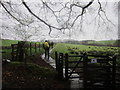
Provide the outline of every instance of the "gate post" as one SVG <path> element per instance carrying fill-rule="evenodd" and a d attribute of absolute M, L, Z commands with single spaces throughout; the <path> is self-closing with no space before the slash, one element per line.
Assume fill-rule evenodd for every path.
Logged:
<path fill-rule="evenodd" d="M 41 46 L 39 42 L 39 52 L 40 50 L 40 46 Z"/>
<path fill-rule="evenodd" d="M 12 55 L 12 60 L 14 60 L 14 44 L 11 44 L 12 50 L 11 57 Z"/>
<path fill-rule="evenodd" d="M 87 57 L 86 52 L 83 57 L 83 88 L 86 89 L 87 85 L 86 87 L 87 83 L 87 63 L 88 55 Z"/>
<path fill-rule="evenodd" d="M 19 54 L 19 61 L 21 61 L 22 62 L 24 58 L 24 43 L 25 42 L 21 41 L 19 42 L 18 42 Z"/>
<path fill-rule="evenodd" d="M 116 77 L 115 79 L 116 75 L 116 56 L 113 57 L 113 61 L 112 74 L 112 86 L 113 90 L 115 89 L 116 81 Z"/>
<path fill-rule="evenodd" d="M 37 44 L 35 42 L 35 53 L 37 53 Z"/>
<path fill-rule="evenodd" d="M 30 42 L 30 57 L 32 54 L 32 46 Z"/>
<path fill-rule="evenodd" d="M 63 76 L 63 53 L 60 53 L 59 56 L 58 67 L 59 65 L 58 70 L 58 74 L 59 78 L 61 78 L 62 80 Z"/>
<path fill-rule="evenodd" d="M 59 53 L 55 52 L 55 59 L 56 67 L 56 71 L 58 71 L 58 54 Z"/>
<path fill-rule="evenodd" d="M 66 53 L 65 56 L 65 79 L 68 80 L 68 53 Z"/>

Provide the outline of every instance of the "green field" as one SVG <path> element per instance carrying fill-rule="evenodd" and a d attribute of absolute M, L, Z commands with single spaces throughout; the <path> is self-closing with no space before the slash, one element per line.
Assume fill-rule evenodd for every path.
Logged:
<path fill-rule="evenodd" d="M 2 41 L 2 46 L 11 46 L 11 44 L 17 44 L 18 42 L 18 40 L 0 40 L 1 43 Z"/>
<path fill-rule="evenodd" d="M 89 54 L 94 55 L 115 55 L 113 54 L 119 55 L 118 51 L 119 51 L 118 47 L 114 47 L 102 46 L 95 46 L 83 45 L 69 44 L 61 43 L 57 43 L 54 48 L 52 52 L 51 53 L 51 57 L 54 58 L 55 58 L 55 51 L 57 51 L 59 53 L 65 53 L 63 54 L 68 53 L 70 55 L 78 55 L 85 52 L 89 55 Z M 11 59 L 11 51 L 13 50 L 9 49 L 2 49 L 4 50 L 0 50 L 1 53 L 2 51 L 2 58 Z M 2 40 L 3 44 L 1 45 L 6 46 L 10 46 L 12 44 L 18 43 L 18 41 L 14 40 L 16 41 L 12 40 Z M 41 46 L 40 52 L 38 47 L 37 52 L 38 53 L 35 53 L 35 49 L 33 47 L 32 49 L 32 53 L 33 55 L 38 54 L 42 54 L 44 51 L 42 47 Z M 105 44 L 111 43 L 111 44 L 115 42 L 116 41 L 95 41 L 97 42 Z M 28 47 L 27 53 L 28 51 L 28 55 L 30 55 L 30 50 Z M 118 57 L 118 62 L 120 62 L 119 59 Z M 32 42 L 33 45 L 35 42 Z M 27 42 L 28 44 L 31 42 Z M 42 42 L 40 42 L 41 44 L 42 46 Z M 39 43 L 38 41 L 37 43 Z M 74 59 L 76 59 L 75 57 Z"/>
<path fill-rule="evenodd" d="M 107 45 L 117 45 L 117 40 L 106 40 L 104 41 L 89 41 L 88 44 L 94 44 Z"/>
<path fill-rule="evenodd" d="M 0 40 L 1 44 L 1 46 L 11 46 L 11 44 L 16 44 L 20 41 L 18 40 Z M 31 44 L 36 44 L 34 43 L 38 44 L 40 44 L 38 43 L 42 44 L 42 42 L 31 42 Z M 30 43 L 30 42 L 29 41 L 29 43 Z"/>
<path fill-rule="evenodd" d="M 89 55 L 92 50 L 93 53 L 93 51 L 97 53 L 102 52 L 104 53 L 102 54 L 113 54 L 111 55 L 118 53 L 118 47 L 114 47 L 102 46 L 94 46 L 82 45 L 68 44 L 62 43 L 58 43 L 55 47 L 52 53 L 56 52 L 54 51 L 60 52 L 65 54 L 66 53 L 72 54 L 71 53 L 72 51 L 75 55 L 76 52 L 76 55 L 78 51 L 78 53 L 83 52 L 87 52 Z"/>
<path fill-rule="evenodd" d="M 10 59 L 11 61 L 11 55 L 12 49 L 8 49 L 4 48 L 6 49 L 0 49 L 0 51 L 2 54 L 2 58 L 5 59 Z M 18 42 L 18 40 L 2 40 L 2 46 L 10 47 L 12 43 L 13 44 L 17 44 Z M 32 50 L 32 55 L 35 55 L 42 54 L 44 51 L 42 47 L 42 45 L 39 51 L 39 48 L 36 49 L 37 52 L 35 52 L 35 48 L 34 47 L 32 49 L 31 52 Z M 33 45 L 31 46 L 34 46 L 35 43 L 39 45 L 39 43 L 41 44 L 41 42 L 37 42 L 38 43 L 34 42 L 28 42 L 25 44 L 28 44 L 28 47 L 30 43 Z M 30 56 L 30 48 L 29 48 L 27 49 L 26 49 L 28 56 Z"/>
<path fill-rule="evenodd" d="M 2 58 L 5 59 L 10 59 L 11 60 L 12 59 L 11 56 L 12 58 L 11 54 L 12 50 L 10 49 L 2 49 L 4 50 L 0 50 L 0 52 L 4 52 L 2 54 Z M 37 51 L 36 53 L 34 48 L 32 48 L 31 52 L 33 53 L 30 55 L 30 49 L 28 48 L 27 52 L 28 56 L 35 55 L 34 56 L 39 54 L 40 55 L 44 52 L 43 48 L 40 48 L 40 51 L 38 47 L 36 51 Z"/>
<path fill-rule="evenodd" d="M 115 54 L 115 55 L 119 55 L 118 50 L 119 52 L 118 47 L 114 47 L 102 46 L 94 46 L 82 45 L 68 44 L 63 43 L 59 43 L 57 44 L 56 44 L 55 48 L 53 50 L 51 56 L 52 54 L 52 58 L 56 57 L 55 56 L 55 51 L 57 51 L 59 53 L 65 53 L 63 54 L 68 53 L 70 55 L 79 55 L 85 52 L 89 55 L 110 55 L 111 56 Z M 120 64 L 120 59 L 118 58 L 117 59 L 117 60 Z M 71 58 L 74 59 L 78 59 L 76 58 Z"/>

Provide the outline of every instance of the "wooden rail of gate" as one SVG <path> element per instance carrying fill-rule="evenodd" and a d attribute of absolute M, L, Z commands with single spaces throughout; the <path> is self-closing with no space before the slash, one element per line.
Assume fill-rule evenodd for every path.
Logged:
<path fill-rule="evenodd" d="M 89 55 L 85 54 L 81 55 L 69 55 L 66 53 L 65 55 L 61 53 L 57 54 L 59 53 L 55 52 L 56 67 L 56 71 L 57 71 L 59 76 L 60 76 L 62 79 L 64 75 L 63 74 L 63 65 L 65 65 L 65 79 L 68 80 L 70 78 L 79 78 L 83 80 L 83 88 L 99 88 L 97 87 L 102 88 L 110 88 L 115 89 L 115 87 L 119 87 L 120 85 L 120 72 L 117 72 L 117 68 L 120 68 L 120 67 L 116 66 L 116 56 L 115 56 L 111 58 L 109 56 L 93 55 Z M 79 57 L 81 58 L 77 61 L 69 61 L 70 56 L 71 57 Z M 74 73 L 78 73 L 82 76 L 72 77 L 70 76 Z M 76 69 L 74 68 L 81 68 L 82 70 L 83 71 L 72 72 Z M 73 66 L 69 66 L 70 63 L 76 63 L 76 65 L 72 67 Z M 84 64 L 82 66 L 78 66 L 79 62 L 80 63 Z M 99 85 L 102 84 L 99 82 L 103 82 L 103 85 Z M 70 73 L 69 70 L 69 69 L 72 69 Z M 91 63 L 92 62 L 94 63 Z"/>

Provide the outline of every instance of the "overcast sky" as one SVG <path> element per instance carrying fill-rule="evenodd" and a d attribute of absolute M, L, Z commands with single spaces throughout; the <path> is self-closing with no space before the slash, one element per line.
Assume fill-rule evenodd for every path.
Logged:
<path fill-rule="evenodd" d="M 38 32 L 38 34 L 32 37 L 31 36 L 31 40 L 35 40 L 37 41 L 47 39 L 67 39 L 84 40 L 105 40 L 118 39 L 118 17 L 119 15 L 118 10 L 115 5 L 115 1 L 117 2 L 118 0 L 99 0 L 103 2 L 103 6 L 105 2 L 103 1 L 108 1 L 106 8 L 105 6 L 105 11 L 108 18 L 115 26 L 113 26 L 110 24 L 109 23 L 111 30 L 105 30 L 107 29 L 103 26 L 99 26 L 101 27 L 98 29 L 98 25 L 96 25 L 97 23 L 93 21 L 95 16 L 97 12 L 91 13 L 88 13 L 84 16 L 83 21 L 84 21 L 82 25 L 83 25 L 82 30 L 81 32 L 79 29 L 80 28 L 74 27 L 74 29 L 69 30 L 65 30 L 65 34 L 58 30 L 54 30 L 54 32 L 51 32 L 51 37 L 49 34 L 48 36 L 49 30 L 47 27 L 41 28 L 39 26 L 39 30 L 40 28 L 42 30 Z M 4 15 L 0 13 L 1 18 L 0 21 L 2 22 L 2 26 L 7 26 L 11 28 L 8 30 L 3 30 L 3 27 L 2 30 L 3 35 L 2 38 L 8 38 L 15 39 L 13 38 L 20 39 L 20 38 L 16 37 L 19 35 L 15 35 L 13 26 L 14 28 L 15 23 L 18 23 L 11 17 L 6 17 L 9 15 Z M 52 25 L 56 26 L 57 24 L 55 20 L 55 18 L 51 17 L 51 13 L 49 14 L 47 14 L 46 18 L 45 17 L 45 13 L 41 13 L 42 11 L 40 13 L 36 6 L 39 1 L 40 0 L 25 0 L 32 10 L 42 18 L 45 18 L 44 20 L 46 19 L 46 21 Z M 35 24 L 34 22 L 33 25 L 34 26 L 38 27 L 37 28 L 24 28 L 29 30 L 28 34 L 29 33 L 35 33 L 35 29 L 36 29 L 37 31 L 39 25 L 37 24 L 43 25 L 39 23 L 38 23 L 35 17 L 31 15 L 30 17 L 33 17 L 34 20 L 36 20 Z M 23 6 L 19 6 L 15 8 L 23 12 L 24 12 L 29 15 L 30 14 Z M 73 0 L 60 0 L 62 1 L 54 0 L 42 0 L 44 1 L 59 2 L 71 1 Z M 96 4 L 97 3 L 94 3 L 91 8 L 95 9 L 97 7 Z M 17 3 L 21 3 L 20 0 L 10 0 Z M 60 8 L 59 4 L 57 7 L 53 7 L 58 9 Z M 80 25 L 79 24 L 76 23 L 76 26 Z M 62 13 L 64 14 L 65 12 L 63 11 Z M 6 1 L 10 1 L 8 0 L 3 0 Z M 75 0 L 78 1 L 80 0 Z M 86 0 L 81 0 L 84 1 Z M 75 10 L 77 10 L 76 8 Z M 90 11 L 92 12 L 92 10 Z M 79 22 L 78 20 L 77 22 Z"/>

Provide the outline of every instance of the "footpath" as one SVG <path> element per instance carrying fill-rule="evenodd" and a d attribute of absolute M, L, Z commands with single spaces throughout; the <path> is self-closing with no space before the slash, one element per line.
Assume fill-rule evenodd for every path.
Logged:
<path fill-rule="evenodd" d="M 82 82 L 83 81 L 78 79 L 80 78 L 72 78 L 74 79 L 69 79 L 70 81 L 70 86 L 71 90 L 78 90 L 83 87 Z M 43 60 L 45 60 L 45 62 L 52 66 L 55 70 L 56 69 L 55 60 L 53 58 L 49 57 L 49 60 L 45 59 L 45 54 L 43 54 L 42 57 Z M 65 68 L 63 68 L 63 73 L 65 76 Z M 76 76 L 78 76 L 78 74 L 74 74 L 73 77 Z M 51 53 L 54 48 L 50 50 L 50 54 Z"/>

